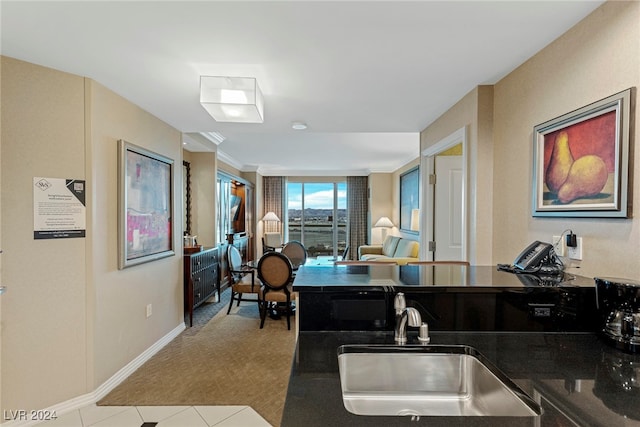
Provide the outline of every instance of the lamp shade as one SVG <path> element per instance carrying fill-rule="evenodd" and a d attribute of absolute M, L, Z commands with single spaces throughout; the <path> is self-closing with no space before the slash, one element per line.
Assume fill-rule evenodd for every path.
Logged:
<path fill-rule="evenodd" d="M 264 119 L 263 104 L 263 97 L 255 78 L 247 77 L 201 76 L 200 81 L 200 103 L 215 120 L 219 122 L 263 123 Z"/>
<path fill-rule="evenodd" d="M 374 227 L 379 228 L 392 228 L 395 226 L 394 225 L 388 217 L 382 217 L 375 223 Z"/>
<path fill-rule="evenodd" d="M 262 219 L 262 221 L 269 221 L 280 222 L 280 220 L 276 214 L 274 212 L 270 211 L 266 213 Z"/>

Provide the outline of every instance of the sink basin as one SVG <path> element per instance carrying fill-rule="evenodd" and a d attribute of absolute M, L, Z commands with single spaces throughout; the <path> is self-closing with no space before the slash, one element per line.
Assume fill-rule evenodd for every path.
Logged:
<path fill-rule="evenodd" d="M 536 416 L 541 414 L 540 406 L 472 346 L 441 346 L 437 345 L 421 346 L 367 345 L 344 345 L 338 348 L 338 360 L 343 400 L 345 407 L 349 412 L 360 415 L 453 416 Z"/>

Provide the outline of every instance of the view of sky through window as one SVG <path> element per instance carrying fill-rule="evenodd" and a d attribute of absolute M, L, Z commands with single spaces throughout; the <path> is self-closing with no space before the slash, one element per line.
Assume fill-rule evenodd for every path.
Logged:
<path fill-rule="evenodd" d="M 305 208 L 322 209 L 333 209 L 333 183 L 305 183 Z M 290 183 L 287 188 L 288 194 L 288 209 L 302 209 L 302 187 L 301 183 Z M 346 183 L 338 183 L 338 208 L 346 208 Z"/>
<path fill-rule="evenodd" d="M 344 250 L 346 239 L 347 213 L 346 208 L 346 182 L 337 183 L 327 182 L 319 183 L 307 182 L 303 183 L 289 182 L 287 186 L 287 219 L 288 239 L 301 241 L 305 246 L 310 256 L 326 255 L 335 256 Z M 334 212 L 334 201 L 336 204 Z"/>

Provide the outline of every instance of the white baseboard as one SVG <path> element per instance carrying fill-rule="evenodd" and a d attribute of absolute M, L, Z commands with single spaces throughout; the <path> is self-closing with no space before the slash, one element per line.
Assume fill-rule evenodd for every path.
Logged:
<path fill-rule="evenodd" d="M 132 374 L 136 370 L 170 342 L 182 332 L 186 327 L 185 323 L 183 322 L 122 368 L 111 377 L 92 392 L 82 395 L 43 409 L 35 412 L 50 413 L 54 413 L 59 416 L 95 403 L 100 400 Z M 2 426 L 11 427 L 23 427 L 32 426 L 41 422 L 41 420 L 13 420 L 1 423 Z"/>

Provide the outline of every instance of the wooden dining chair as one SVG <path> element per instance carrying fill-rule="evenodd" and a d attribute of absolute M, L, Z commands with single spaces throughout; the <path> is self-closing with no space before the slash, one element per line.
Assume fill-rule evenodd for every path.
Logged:
<path fill-rule="evenodd" d="M 235 300 L 238 307 L 241 301 L 251 301 L 259 303 L 261 286 L 260 282 L 256 280 L 255 273 L 255 269 L 242 264 L 242 257 L 238 249 L 234 245 L 229 245 L 227 251 L 227 259 L 229 267 L 229 275 L 231 282 L 231 296 L 227 314 L 229 314 Z M 256 297 L 250 298 L 242 297 L 247 294 L 251 294 Z"/>
<path fill-rule="evenodd" d="M 302 243 L 298 241 L 293 240 L 286 243 L 282 248 L 281 253 L 288 257 L 291 263 L 292 267 L 294 271 L 298 269 L 301 265 L 304 265 L 307 259 L 307 253 L 306 249 Z"/>
<path fill-rule="evenodd" d="M 280 232 L 265 232 L 262 238 L 263 252 L 274 251 L 278 251 L 283 248 L 282 237 Z"/>
<path fill-rule="evenodd" d="M 258 273 L 258 277 L 262 283 L 260 303 L 260 318 L 261 316 L 260 328 L 263 328 L 268 311 L 277 307 L 283 307 L 287 317 L 287 328 L 290 329 L 290 317 L 293 313 L 292 303 L 297 297 L 297 293 L 292 291 L 293 273 L 293 268 L 288 257 L 279 252 L 267 252 L 259 260 L 257 269 Z"/>

